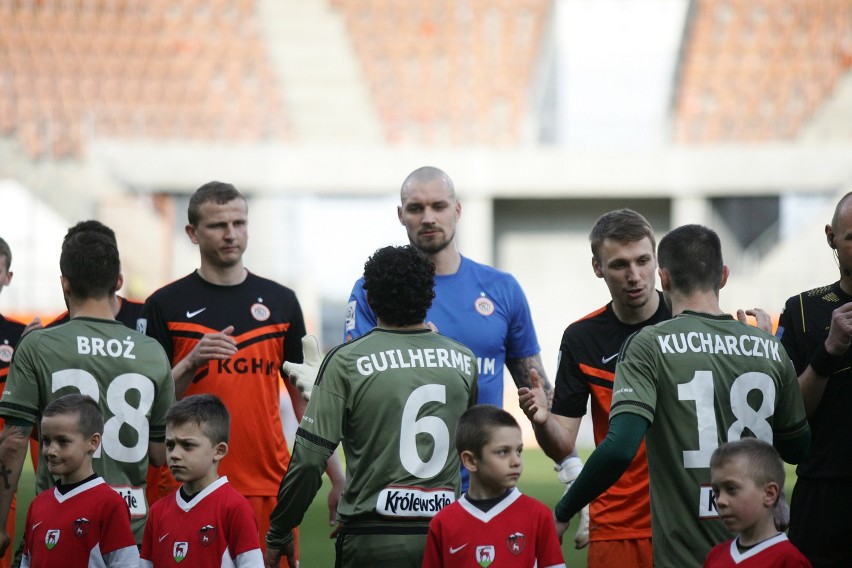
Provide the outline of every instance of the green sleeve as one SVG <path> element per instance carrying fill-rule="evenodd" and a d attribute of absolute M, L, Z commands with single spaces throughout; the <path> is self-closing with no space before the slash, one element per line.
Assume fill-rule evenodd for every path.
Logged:
<path fill-rule="evenodd" d="M 326 468 L 328 455 L 314 452 L 303 444 L 301 438 L 297 436 L 294 446 L 294 450 L 288 470 L 282 482 L 278 495 L 278 502 L 270 517 L 270 528 L 266 538 L 267 546 L 280 549 L 292 539 L 291 530 L 300 525 L 304 515 L 322 484 L 322 475 Z"/>
<path fill-rule="evenodd" d="M 642 440 L 650 424 L 647 419 L 637 414 L 625 412 L 617 415 L 611 419 L 608 432 L 605 438 L 588 459 L 579 476 L 571 485 L 568 491 L 560 500 L 555 509 L 556 519 L 561 522 L 566 522 L 584 507 L 616 482 L 627 469 L 636 455 Z"/>

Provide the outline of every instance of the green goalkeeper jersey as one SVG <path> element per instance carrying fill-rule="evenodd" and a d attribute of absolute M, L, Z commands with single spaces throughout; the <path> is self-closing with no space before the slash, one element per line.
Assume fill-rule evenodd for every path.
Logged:
<path fill-rule="evenodd" d="M 346 484 L 338 509 L 339 518 L 346 525 L 379 525 L 402 521 L 426 524 L 437 512 L 456 498 L 460 485 L 459 461 L 454 446 L 456 423 L 461 414 L 476 401 L 477 362 L 473 353 L 461 344 L 427 329 L 399 331 L 376 328 L 370 333 L 333 349 L 322 363 L 311 398 L 297 432 L 293 456 L 279 496 L 279 504 L 273 514 L 269 542 L 278 543 L 298 524 L 319 487 L 327 460 L 342 440 L 347 472 Z"/>
<path fill-rule="evenodd" d="M 82 393 L 96 400 L 104 413 L 104 431 L 101 445 L 94 455 L 93 468 L 128 504 L 135 536 L 140 544 L 147 514 L 145 495 L 149 441 L 163 442 L 165 434 L 165 413 L 175 400 L 171 369 L 165 353 L 159 343 L 115 321 L 80 317 L 59 326 L 29 333 L 20 342 L 10 369 L 0 405 L 0 416 L 22 419 L 38 426 L 42 410 L 53 400 L 70 393 Z M 37 492 L 55 485 L 44 460 L 40 459 L 37 477 Z"/>
<path fill-rule="evenodd" d="M 610 417 L 625 412 L 639 414 L 651 423 L 645 436 L 650 476 L 652 531 L 655 566 L 666 567 L 701 566 L 712 546 L 733 537 L 718 517 L 710 485 L 709 456 L 722 443 L 750 436 L 768 441 L 795 437 L 808 428 L 795 370 L 784 349 L 772 335 L 724 316 L 684 312 L 673 319 L 641 330 L 626 341 L 617 366 Z"/>

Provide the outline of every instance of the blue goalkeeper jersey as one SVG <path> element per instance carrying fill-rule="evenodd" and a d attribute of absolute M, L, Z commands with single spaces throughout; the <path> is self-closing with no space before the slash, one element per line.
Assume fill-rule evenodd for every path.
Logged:
<path fill-rule="evenodd" d="M 462 257 L 460 267 L 454 275 L 435 275 L 435 298 L 427 314 L 427 322 L 433 324 L 439 333 L 462 343 L 473 351 L 477 359 L 479 375 L 477 403 L 503 406 L 503 370 L 507 357 L 515 359 L 529 357 L 539 353 L 540 349 L 526 298 L 518 282 L 512 275 Z M 376 316 L 367 303 L 363 285 L 364 281 L 361 277 L 355 284 L 349 299 L 344 332 L 344 342 L 366 334 L 376 326 Z"/>

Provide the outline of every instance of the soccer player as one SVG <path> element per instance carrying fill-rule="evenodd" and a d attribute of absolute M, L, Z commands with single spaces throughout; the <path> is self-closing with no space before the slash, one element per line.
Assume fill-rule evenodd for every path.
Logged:
<path fill-rule="evenodd" d="M 166 415 L 166 444 L 168 465 L 181 486 L 177 492 L 158 501 L 152 506 L 145 532 L 141 555 L 143 568 L 177 564 L 188 567 L 234 566 L 239 567 L 262 566 L 263 562 L 254 514 L 247 500 L 231 487 L 227 478 L 218 476 L 218 466 L 228 452 L 230 416 L 225 406 L 215 395 L 201 394 L 186 397 L 175 404 Z"/>
<path fill-rule="evenodd" d="M 789 538 L 816 568 L 847 566 L 852 555 L 852 540 L 837 532 L 837 519 L 845 518 L 852 505 L 852 434 L 852 353 L 849 349 L 852 338 L 852 193 L 847 193 L 837 203 L 831 222 L 825 226 L 826 239 L 836 258 L 840 279 L 832 284 L 804 292 L 788 299 L 780 318 L 777 334 L 795 366 L 813 436 L 810 454 L 797 468 L 797 478 L 791 501 Z"/>
<path fill-rule="evenodd" d="M 531 568 L 564 568 L 565 564 L 550 510 L 542 503 L 521 493 L 516 487 L 523 469 L 523 441 L 519 425 L 508 412 L 492 405 L 478 405 L 467 410 L 459 420 L 454 444 L 463 465 L 470 473 L 470 488 L 459 500 L 440 511 L 430 523 L 423 568 L 454 568 L 477 567 L 490 564 Z"/>
<path fill-rule="evenodd" d="M 503 369 L 506 365 L 517 387 L 530 386 L 530 370 L 536 369 L 548 393 L 552 390 L 541 363 L 540 350 L 526 297 L 518 282 L 512 275 L 473 261 L 459 254 L 455 239 L 456 226 L 462 211 L 461 202 L 457 199 L 453 182 L 447 174 L 438 168 L 425 166 L 408 175 L 401 187 L 401 203 L 397 210 L 399 221 L 406 229 L 410 243 L 426 255 L 436 266 L 435 299 L 427 315 L 427 322 L 437 331 L 468 346 L 476 355 L 479 374 L 479 393 L 477 403 L 503 406 Z M 349 341 L 370 331 L 376 324 L 377 319 L 366 298 L 362 278 L 355 283 L 349 301 L 344 329 L 344 341 Z M 467 471 L 462 469 L 464 490 L 467 480 Z"/>
<path fill-rule="evenodd" d="M 51 402 L 43 411 L 40 426 L 42 452 L 49 472 L 58 478 L 54 488 L 41 492 L 30 504 L 26 520 L 21 566 L 64 566 L 71 567 L 102 566 L 112 568 L 136 568 L 139 562 L 139 553 L 130 524 L 129 510 L 123 498 L 107 485 L 93 469 L 93 455 L 100 447 L 104 430 L 104 415 L 98 405 L 91 397 L 81 394 L 67 394 Z"/>
<path fill-rule="evenodd" d="M 292 290 L 248 271 L 242 263 L 248 239 L 248 214 L 246 200 L 233 185 L 214 181 L 199 187 L 189 200 L 186 234 L 199 249 L 200 267 L 187 276 L 156 291 L 146 302 L 140 328 L 164 347 L 171 361 L 177 397 L 193 394 L 210 393 L 219 396 L 234 418 L 231 427 L 231 452 L 219 465 L 219 471 L 237 491 L 248 498 L 256 515 L 261 534 L 265 534 L 281 480 L 286 472 L 290 458 L 279 412 L 280 369 L 285 361 L 303 362 L 302 338 L 305 334 L 305 324 L 299 301 Z M 329 511 L 333 519 L 344 480 L 340 463 L 332 460 L 328 471 L 335 488 L 329 494 Z M 297 417 L 301 418 L 306 403 L 293 384 L 285 380 Z M 165 480 L 161 486 L 177 489 L 173 480 Z"/>
<path fill-rule="evenodd" d="M 652 228 L 643 216 L 628 208 L 607 212 L 598 218 L 589 235 L 594 273 L 606 283 L 612 299 L 609 303 L 568 326 L 562 337 L 552 410 L 548 411 L 544 390 L 519 389 L 519 402 L 532 424 L 538 442 L 547 455 L 560 465 L 559 478 L 570 484 L 581 468 L 578 458 L 569 456 L 574 452 L 578 432 L 590 396 L 595 443 L 600 445 L 608 430 L 617 355 L 627 337 L 646 326 L 670 319 L 671 312 L 656 288 L 656 243 Z M 648 466 L 643 442 L 625 474 L 612 487 L 591 503 L 588 562 L 588 568 L 604 568 L 614 566 L 653 568 Z M 562 479 L 573 469 L 573 479 Z"/>
<path fill-rule="evenodd" d="M 793 366 L 779 342 L 770 334 L 741 322 L 724 313 L 719 306 L 719 291 L 727 281 L 728 269 L 723 263 L 719 238 L 711 229 L 698 225 L 686 225 L 670 231 L 658 244 L 659 280 L 675 317 L 671 320 L 641 329 L 626 341 L 618 357 L 608 432 L 556 508 L 557 532 L 563 533 L 571 517 L 615 482 L 629 466 L 645 436 L 650 477 L 653 555 L 656 568 L 700 566 L 711 547 L 732 537 L 717 515 L 709 487 L 709 458 L 720 442 L 753 436 L 772 442 L 786 462 L 795 463 L 806 457 L 811 436 Z"/>
<path fill-rule="evenodd" d="M 348 568 L 383 565 L 404 568 L 420 568 L 430 519 L 457 497 L 459 486 L 459 460 L 450 447 L 460 415 L 476 401 L 476 361 L 472 352 L 461 344 L 432 331 L 425 323 L 427 310 L 434 297 L 434 265 L 415 248 L 406 246 L 378 249 L 364 266 L 364 284 L 370 305 L 378 317 L 378 325 L 370 333 L 332 349 L 321 364 L 308 406 L 297 433 L 293 455 L 267 535 L 266 566 L 275 567 L 282 552 L 293 559 L 292 529 L 298 525 L 318 489 L 326 461 L 342 440 L 348 480 L 338 509 L 342 524 L 337 542 L 337 566 Z"/>
<path fill-rule="evenodd" d="M 0 382 L 4 387 L 10 364 L 16 347 L 25 329 L 25 324 L 7 318 L 0 314 Z M 4 239 L 0 238 L 0 291 L 11 284 L 13 273 L 11 269 L 12 254 L 10 246 Z M 12 540 L 14 538 L 16 505 L 14 499 L 8 517 L 6 530 Z M 12 551 L 8 548 L 0 559 L 0 568 L 10 568 Z M 0 417 L 0 429 L 4 422 Z"/>
<path fill-rule="evenodd" d="M 16 351 L 0 406 L 0 415 L 7 420 L 0 441 L 0 456 L 4 477 L 0 487 L 0 518 L 5 522 L 19 479 L 30 435 L 43 410 L 49 403 L 65 394 L 79 392 L 96 400 L 104 413 L 105 428 L 101 446 L 93 457 L 93 469 L 123 497 L 129 507 L 135 536 L 140 543 L 148 510 L 145 495 L 145 481 L 149 461 L 157 466 L 165 462 L 165 413 L 174 401 L 174 385 L 165 353 L 157 343 L 113 319 L 114 294 L 121 281 L 119 254 L 114 242 L 99 232 L 72 232 L 63 242 L 60 256 L 61 286 L 72 318 L 66 325 L 33 331 L 24 336 Z M 53 478 L 41 459 L 37 479 L 37 493 L 53 486 Z M 5 530 L 0 536 L 0 552 L 9 544 Z"/>
<path fill-rule="evenodd" d="M 789 541 L 786 535 L 776 528 L 774 510 L 781 505 L 781 494 L 785 479 L 784 465 L 777 451 L 767 442 L 753 438 L 746 438 L 723 444 L 714 451 L 710 459 L 711 485 L 717 510 L 728 529 L 739 534 L 735 539 L 714 546 L 704 564 L 704 568 L 762 568 L 766 567 L 785 568 L 810 568 L 811 564 Z"/>

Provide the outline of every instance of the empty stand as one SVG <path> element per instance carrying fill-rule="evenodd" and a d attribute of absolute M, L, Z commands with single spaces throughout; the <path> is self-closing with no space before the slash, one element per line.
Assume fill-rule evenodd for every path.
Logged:
<path fill-rule="evenodd" d="M 331 0 L 332 5 L 344 14 L 347 27 L 384 127 L 386 139 L 392 143 L 513 145 L 520 142 L 523 119 L 527 111 L 531 77 L 539 51 L 544 24 L 550 4 L 550 0 L 438 0 L 414 3 L 404 0 Z"/>
<path fill-rule="evenodd" d="M 288 127 L 279 86 L 275 82 L 258 30 L 253 0 L 183 0 L 177 3 L 166 0 L 73 0 L 42 2 L 0 0 L 0 134 L 14 134 L 29 157 L 80 157 L 90 137 L 249 141 L 288 138 Z"/>
<path fill-rule="evenodd" d="M 675 140 L 683 143 L 759 142 L 796 139 L 806 122 L 832 91 L 842 75 L 849 72 L 852 53 L 852 0 L 756 0 L 745 2 L 734 0 L 695 0 L 687 30 L 675 105 Z"/>

